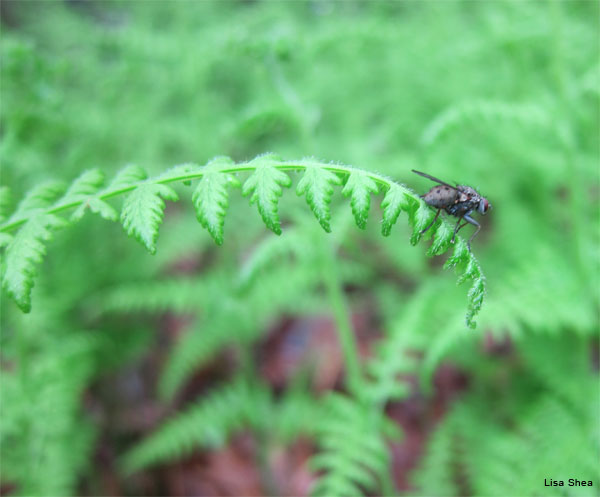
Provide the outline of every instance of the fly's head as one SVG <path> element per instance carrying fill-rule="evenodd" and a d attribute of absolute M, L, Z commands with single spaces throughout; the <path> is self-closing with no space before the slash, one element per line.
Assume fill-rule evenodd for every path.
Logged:
<path fill-rule="evenodd" d="M 482 215 L 486 214 L 491 207 L 491 205 L 486 198 L 482 197 L 480 197 L 479 206 L 478 204 L 477 211 Z"/>

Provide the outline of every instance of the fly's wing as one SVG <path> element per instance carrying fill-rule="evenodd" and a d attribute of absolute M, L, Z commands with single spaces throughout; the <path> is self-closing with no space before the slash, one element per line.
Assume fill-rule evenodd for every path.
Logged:
<path fill-rule="evenodd" d="M 456 191 L 458 191 L 459 190 L 455 187 L 439 179 L 425 173 L 415 170 L 411 171 L 415 173 L 431 180 L 440 184 L 451 188 Z"/>

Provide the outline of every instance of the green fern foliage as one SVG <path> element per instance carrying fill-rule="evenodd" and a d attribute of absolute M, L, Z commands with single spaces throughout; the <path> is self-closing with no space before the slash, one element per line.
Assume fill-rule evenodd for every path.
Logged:
<path fill-rule="evenodd" d="M 116 210 L 108 203 L 94 196 L 91 196 L 75 210 L 71 216 L 71 221 L 78 221 L 82 218 L 88 208 L 92 212 L 97 214 L 109 221 L 118 221 L 119 216 Z"/>
<path fill-rule="evenodd" d="M 430 256 L 438 255 L 444 253 L 450 246 L 453 233 L 453 229 L 451 227 L 448 223 L 440 223 L 435 232 L 432 244 L 428 250 L 427 254 Z"/>
<path fill-rule="evenodd" d="M 104 174 L 98 169 L 85 171 L 76 179 L 73 182 L 68 189 L 61 201 L 61 203 L 79 202 L 87 196 L 96 193 L 104 181 Z"/>
<path fill-rule="evenodd" d="M 124 456 L 123 465 L 126 471 L 132 472 L 148 466 L 182 457 L 197 449 L 206 448 L 214 448 L 223 446 L 231 435 L 245 428 L 260 426 L 265 422 L 270 402 L 269 393 L 264 387 L 249 383 L 246 379 L 240 378 L 218 390 L 214 391 L 195 406 L 191 407 L 162 425 L 158 430 Z"/>
<path fill-rule="evenodd" d="M 103 294 L 101 298 L 101 306 L 104 312 L 141 312 L 156 313 L 168 311 L 179 313 L 188 313 L 197 309 L 200 301 L 210 298 L 211 282 L 204 278 L 199 280 L 187 278 L 165 279 L 155 281 L 130 283 L 111 289 Z"/>
<path fill-rule="evenodd" d="M 70 217 L 72 221 L 79 221 L 88 208 L 94 213 L 98 214 L 106 220 L 115 221 L 119 218 L 116 211 L 112 206 L 95 195 L 104 182 L 104 174 L 98 170 L 85 171 L 85 172 L 71 184 L 61 203 L 63 204 L 78 203 L 80 204 Z"/>
<path fill-rule="evenodd" d="M 98 170 L 86 171 L 72 183 L 63 198 L 52 203 L 63 190 L 60 184 L 46 184 L 34 189 L 26 196 L 12 216 L 0 226 L 0 245 L 7 244 L 3 286 L 22 309 L 30 309 L 30 291 L 35 274 L 33 265 L 42 261 L 44 242 L 51 238 L 51 229 L 63 224 L 58 214 L 72 208 L 71 221 L 79 221 L 87 208 L 108 220 L 116 220 L 117 214 L 108 199 L 127 194 L 119 217 L 127 233 L 141 242 L 153 255 L 156 251 L 158 232 L 164 216 L 165 200 L 178 201 L 178 193 L 166 183 L 200 181 L 191 196 L 198 220 L 208 231 L 217 244 L 223 244 L 223 230 L 230 188 L 241 184 L 232 173 L 251 172 L 242 187 L 242 194 L 250 197 L 250 202 L 255 203 L 266 226 L 278 235 L 282 232 L 277 205 L 285 187 L 291 186 L 292 181 L 286 170 L 304 171 L 296 190 L 298 195 L 305 195 L 307 202 L 323 229 L 329 233 L 331 217 L 330 206 L 334 189 L 345 179 L 342 195 L 349 197 L 353 215 L 358 228 L 365 229 L 372 196 L 379 192 L 379 184 L 384 188 L 382 234 L 388 236 L 401 211 L 406 211 L 413 229 L 410 241 L 415 245 L 421 238 L 423 229 L 431 220 L 434 212 L 415 193 L 383 176 L 343 165 L 321 163 L 314 160 L 284 161 L 271 154 L 264 154 L 249 162 L 236 164 L 227 158 L 217 158 L 203 168 L 190 164 L 177 166 L 149 180 L 144 170 L 137 166 L 129 166 L 119 172 L 107 188 L 100 190 L 104 177 Z M 469 295 L 468 326 L 474 326 L 474 316 L 479 312 L 485 291 L 485 283 L 479 264 L 458 236 L 453 256 L 449 260 L 450 266 L 465 264 L 467 269 L 460 280 L 473 279 L 473 285 Z M 449 248 L 451 229 L 444 220 L 439 220 L 431 230 L 435 238 L 427 255 L 440 255 Z M 9 233 L 14 230 L 24 230 L 22 237 L 12 240 Z M 45 216 L 27 225 L 34 215 Z M 22 252 L 23 246 L 29 246 L 31 250 Z"/>
<path fill-rule="evenodd" d="M 342 191 L 343 195 L 351 198 L 351 206 L 357 226 L 362 229 L 366 229 L 366 223 L 369 213 L 371 194 L 375 194 L 379 191 L 377 184 L 369 175 L 362 171 L 355 170 L 350 173 L 350 175 Z"/>
<path fill-rule="evenodd" d="M 414 194 L 402 186 L 395 183 L 391 183 L 386 192 L 383 200 L 381 206 L 383 212 L 382 229 L 383 236 L 390 236 L 392 227 L 396 222 L 401 211 L 411 211 L 411 201 L 414 202 Z"/>
<path fill-rule="evenodd" d="M 127 233 L 140 241 L 153 255 L 156 251 L 156 243 L 158 236 L 158 230 L 162 220 L 165 206 L 164 199 L 174 201 L 178 201 L 178 195 L 171 187 L 161 184 L 148 183 L 139 186 L 126 198 L 121 215 L 121 221 Z"/>
<path fill-rule="evenodd" d="M 281 229 L 278 214 L 278 201 L 283 192 L 282 188 L 291 186 L 291 178 L 284 172 L 279 170 L 274 166 L 277 164 L 275 156 L 265 155 L 259 157 L 252 162 L 256 164 L 256 169 L 243 185 L 242 192 L 245 196 L 250 195 L 250 203 L 256 203 L 260 214 L 267 227 L 277 234 L 281 234 Z"/>
<path fill-rule="evenodd" d="M 453 106 L 443 112 L 432 121 L 422 134 L 421 143 L 428 146 L 432 145 L 442 137 L 461 125 L 467 124 L 478 125 L 484 124 L 509 123 L 524 127 L 551 130 L 553 125 L 550 117 L 543 107 L 532 103 L 515 103 L 498 101 L 474 100 Z"/>
<path fill-rule="evenodd" d="M 479 403 L 480 399 L 470 398 L 464 403 L 458 404 L 437 429 L 429 445 L 428 453 L 415 479 L 421 495 L 442 495 L 453 496 L 464 495 L 466 490 L 475 495 L 502 496 L 512 492 L 521 495 L 538 495 L 547 477 L 566 481 L 570 478 L 589 480 L 596 486 L 600 483 L 600 473 L 593 461 L 597 461 L 599 455 L 598 448 L 590 437 L 592 419 L 573 411 L 568 405 L 552 396 L 545 395 L 533 403 L 529 409 L 519 415 L 519 423 L 512 429 L 503 428 L 500 422 L 484 411 L 490 410 Z M 545 488 L 545 495 L 564 495 L 561 488 Z"/>
<path fill-rule="evenodd" d="M 426 289 L 427 295 L 423 296 L 417 300 L 417 305 L 407 309 L 407 312 L 396 318 L 389 326 L 389 335 L 379 343 L 374 356 L 367 364 L 367 371 L 372 381 L 368 390 L 368 397 L 373 403 L 382 405 L 391 400 L 401 400 L 407 397 L 411 390 L 409 385 L 404 379 L 418 370 L 421 362 L 418 356 L 425 342 L 419 326 L 419 322 L 422 316 L 427 314 L 427 307 L 431 305 L 432 296 L 436 296 L 432 290 Z"/>
<path fill-rule="evenodd" d="M 153 314 L 165 312 L 184 313 L 194 317 L 189 326 L 183 331 L 171 350 L 159 380 L 159 393 L 163 399 L 171 400 L 192 373 L 205 365 L 225 347 L 247 348 L 262 335 L 276 316 L 287 313 L 318 312 L 322 307 L 322 298 L 315 294 L 323 280 L 317 259 L 320 253 L 309 235 L 320 229 L 314 222 L 303 226 L 290 228 L 289 237 L 267 237 L 256 249 L 237 276 L 218 271 L 208 272 L 196 279 L 184 278 L 146 281 L 119 286 L 104 292 L 97 305 L 106 312 L 144 312 Z M 341 261 L 340 271 L 348 283 L 359 283 L 365 274 L 356 271 L 352 264 Z M 293 253 L 297 258 L 288 258 Z"/>
<path fill-rule="evenodd" d="M 330 224 L 331 216 L 330 208 L 331 200 L 334 190 L 333 186 L 341 184 L 341 179 L 335 174 L 317 165 L 307 165 L 305 172 L 298 184 L 296 191 L 299 196 L 306 195 L 307 202 L 321 225 L 326 232 L 331 232 Z"/>
<path fill-rule="evenodd" d="M 331 495 L 549 496 L 599 497 L 598 359 L 600 242 L 599 127 L 600 67 L 597 54 L 599 2 L 414 2 L 349 2 L 4 2 L 0 43 L 0 184 L 0 315 L 0 489 L 10 495 L 66 495 L 214 493 L 250 494 L 260 477 L 264 494 L 299 495 Z M 420 196 L 429 185 L 409 172 L 414 168 L 476 188 L 493 204 L 470 251 L 466 241 L 476 228 L 468 225 L 453 242 L 454 218 L 436 212 Z M 547 478 L 593 480 L 594 487 L 544 487 Z M 217 482 L 238 469 L 245 487 Z M 406 427 L 406 445 L 395 445 L 399 422 Z M 197 486 L 198 460 L 211 460 Z M 422 450 L 404 453 L 419 438 Z"/>
<path fill-rule="evenodd" d="M 20 221 L 24 222 L 28 216 L 35 214 L 40 210 L 45 209 L 51 205 L 64 190 L 64 184 L 60 182 L 53 181 L 46 182 L 35 187 L 26 194 L 11 217 L 8 222 Z"/>
<path fill-rule="evenodd" d="M 411 235 L 410 241 L 412 245 L 416 245 L 421 239 L 423 235 L 423 231 L 429 224 L 434 216 L 433 210 L 426 205 L 425 202 L 420 201 L 415 208 L 411 210 L 409 215 L 413 226 L 413 231 Z M 441 226 L 439 225 L 444 222 L 443 220 L 435 226 Z"/>
<path fill-rule="evenodd" d="M 228 187 L 240 187 L 240 181 L 231 174 L 221 172 L 214 166 L 221 165 L 234 164 L 230 159 L 226 158 L 222 160 L 216 160 L 208 164 L 197 187 L 194 192 L 192 198 L 196 211 L 198 220 L 205 229 L 207 229 L 212 237 L 218 245 L 222 245 L 223 241 L 223 237 L 224 221 L 228 204 Z"/>
<path fill-rule="evenodd" d="M 114 190 L 125 189 L 137 183 L 146 179 L 147 175 L 142 167 L 135 165 L 129 165 L 119 171 L 109 186 L 107 190 Z"/>
<path fill-rule="evenodd" d="M 12 240 L 8 243 L 3 264 L 4 268 L 3 283 L 8 295 L 12 297 L 23 312 L 29 312 L 31 308 L 31 291 L 34 284 L 34 279 L 36 272 L 35 266 L 41 262 L 46 252 L 45 242 L 51 239 L 53 231 L 64 226 L 66 222 L 60 217 L 49 214 L 39 214 L 29 219 L 23 226 Z"/>
<path fill-rule="evenodd" d="M 311 459 L 311 465 L 314 470 L 325 472 L 312 489 L 313 495 L 334 495 L 355 496 L 381 488 L 382 481 L 389 474 L 389 454 L 383 437 L 384 427 L 384 418 L 378 408 L 340 394 L 331 394 L 326 402 L 323 414 L 317 428 L 317 435 L 322 451 Z"/>
<path fill-rule="evenodd" d="M 195 451 L 215 449 L 224 446 L 231 437 L 240 432 L 249 430 L 271 442 L 279 444 L 289 443 L 304 435 L 315 435 L 314 420 L 322 414 L 322 407 L 317 399 L 309 395 L 305 389 L 294 387 L 279 399 L 275 400 L 266 385 L 238 377 L 227 384 L 214 390 L 195 404 L 164 422 L 158 430 L 132 448 L 121 460 L 125 472 L 134 472 L 148 467 L 186 457 Z"/>
<path fill-rule="evenodd" d="M 544 487 L 544 479 L 549 478 L 567 481 L 570 477 L 592 482 L 595 489 L 600 483 L 600 471 L 597 463 L 600 453 L 597 411 L 599 403 L 597 372 L 592 372 L 587 359 L 586 341 L 574 338 L 560 339 L 530 337 L 516 345 L 531 355 L 537 355 L 541 360 L 514 367 L 507 365 L 487 365 L 488 374 L 477 380 L 470 394 L 454 405 L 435 431 L 415 480 L 420 495 L 441 495 L 456 496 L 465 494 L 499 496 L 510 494 L 525 495 L 540 495 L 540 487 L 545 491 L 544 495 L 563 495 L 564 487 Z M 573 488 L 575 495 L 595 495 L 592 487 Z M 557 359 L 553 364 L 547 362 L 553 357 Z"/>
<path fill-rule="evenodd" d="M 41 344 L 39 339 L 26 373 L 20 375 L 8 374 L 4 375 L 0 392 L 2 408 L 2 422 L 0 426 L 0 453 L 3 461 L 1 473 L 3 481 L 17 482 L 16 494 L 25 496 L 64 495 L 76 495 L 79 477 L 88 469 L 96 431 L 89 419 L 82 417 L 80 402 L 83 393 L 94 371 L 93 351 L 95 346 L 94 341 L 83 335 L 65 334 L 51 325 L 52 336 Z M 43 330 L 24 320 L 23 324 L 28 324 L 38 331 L 48 332 L 48 322 L 43 322 Z"/>
<path fill-rule="evenodd" d="M 482 272 L 478 261 L 468 249 L 466 244 L 463 239 L 457 238 L 452 256 L 446 262 L 444 268 L 464 267 L 464 271 L 460 276 L 458 280 L 459 284 L 472 279 L 472 285 L 468 293 L 468 300 L 469 302 L 466 319 L 467 324 L 471 327 L 476 326 L 473 320 L 480 310 L 485 296 L 486 286 L 485 277 Z"/>

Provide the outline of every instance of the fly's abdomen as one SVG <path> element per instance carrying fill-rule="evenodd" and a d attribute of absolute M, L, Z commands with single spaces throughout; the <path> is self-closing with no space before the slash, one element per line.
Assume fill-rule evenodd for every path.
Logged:
<path fill-rule="evenodd" d="M 445 208 L 451 205 L 456 201 L 458 193 L 457 191 L 444 185 L 440 185 L 432 188 L 429 192 L 422 196 L 425 202 L 429 205 L 436 208 Z"/>

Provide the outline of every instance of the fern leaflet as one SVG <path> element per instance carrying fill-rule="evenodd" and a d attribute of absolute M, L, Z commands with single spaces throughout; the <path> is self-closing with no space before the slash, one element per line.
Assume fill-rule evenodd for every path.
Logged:
<path fill-rule="evenodd" d="M 363 171 L 355 170 L 351 173 L 342 191 L 343 196 L 351 196 L 351 207 L 358 227 L 362 229 L 366 229 L 366 221 L 368 217 L 370 205 L 370 195 L 378 193 L 378 188 L 377 183 Z"/>
<path fill-rule="evenodd" d="M 381 205 L 383 211 L 382 230 L 383 236 L 390 236 L 392 227 L 396 222 L 399 215 L 402 210 L 407 211 L 410 209 L 410 202 L 413 197 L 410 191 L 398 184 L 392 183 L 387 190 Z"/>
<path fill-rule="evenodd" d="M 24 312 L 29 312 L 31 307 L 31 290 L 34 284 L 35 266 L 41 262 L 46 251 L 44 242 L 50 239 L 53 230 L 64 226 L 66 222 L 58 216 L 46 214 L 40 214 L 29 219 L 12 240 L 7 245 L 4 264 L 3 284 L 8 293 Z"/>
<path fill-rule="evenodd" d="M 165 204 L 163 198 L 172 201 L 178 201 L 177 193 L 171 188 L 165 185 L 161 184 L 146 183 L 137 187 L 125 200 L 121 216 L 121 220 L 124 227 L 128 234 L 132 235 L 142 243 L 153 255 L 156 251 L 156 243 L 158 235 L 158 229 L 162 221 Z"/>
<path fill-rule="evenodd" d="M 216 160 L 208 165 L 192 197 L 198 220 L 205 229 L 207 229 L 212 237 L 218 245 L 222 245 L 223 239 L 224 220 L 228 203 L 228 194 L 227 187 L 232 186 L 236 187 L 240 186 L 239 180 L 229 173 L 222 173 L 214 166 L 219 164 L 223 165 L 232 164 L 231 160 L 227 158 L 223 160 Z"/>
<path fill-rule="evenodd" d="M 282 187 L 289 187 L 291 184 L 291 178 L 285 173 L 274 167 L 276 163 L 275 159 L 271 155 L 259 157 L 252 162 L 257 164 L 254 172 L 244 183 L 242 191 L 243 195 L 251 195 L 250 200 L 251 203 L 256 203 L 259 211 L 267 227 L 277 234 L 281 234 L 281 229 L 278 214 L 278 201 L 282 194 Z"/>
<path fill-rule="evenodd" d="M 336 175 L 319 166 L 310 165 L 306 167 L 304 175 L 299 182 L 297 186 L 296 193 L 300 196 L 305 194 L 307 202 L 321 225 L 326 232 L 331 232 L 330 224 L 331 216 L 330 208 L 331 200 L 334 191 L 333 186 L 341 184 L 340 178 Z"/>

